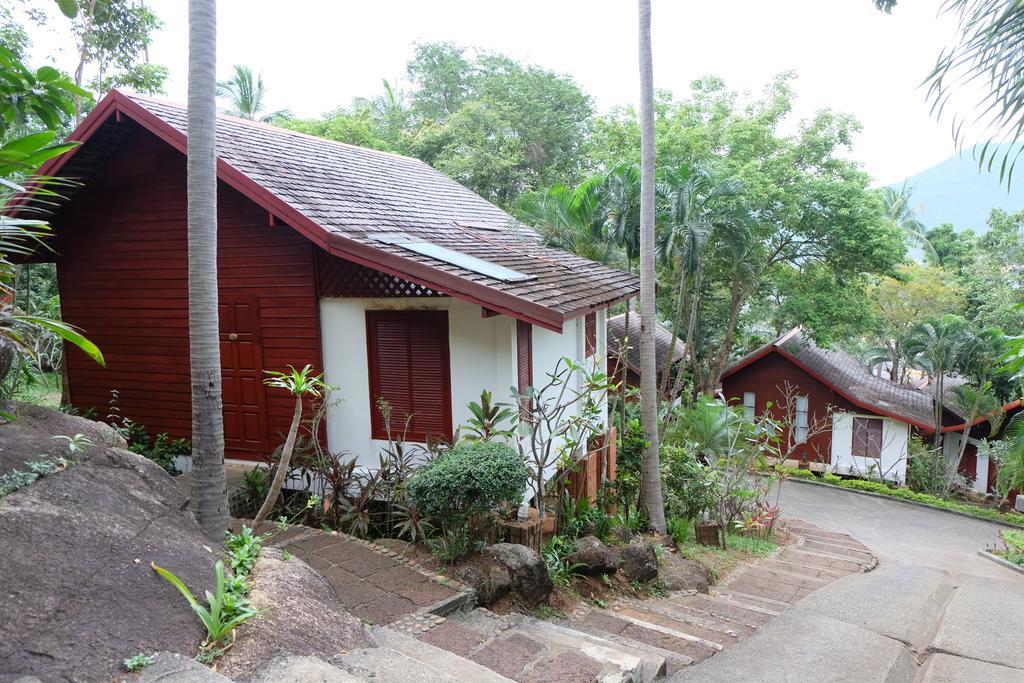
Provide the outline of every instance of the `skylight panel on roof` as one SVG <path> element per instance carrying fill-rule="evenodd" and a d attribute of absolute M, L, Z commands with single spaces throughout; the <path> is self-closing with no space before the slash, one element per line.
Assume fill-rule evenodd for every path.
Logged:
<path fill-rule="evenodd" d="M 535 279 L 535 276 L 522 273 L 489 261 L 445 247 L 413 237 L 404 233 L 382 233 L 371 235 L 373 239 L 389 244 L 399 246 L 415 253 L 433 258 L 458 267 L 509 283 L 522 282 Z"/>

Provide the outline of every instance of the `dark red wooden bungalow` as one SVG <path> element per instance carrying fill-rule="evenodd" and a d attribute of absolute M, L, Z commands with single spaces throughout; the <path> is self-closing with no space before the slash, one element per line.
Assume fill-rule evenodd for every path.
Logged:
<path fill-rule="evenodd" d="M 412 440 L 449 436 L 468 417 L 465 406 L 485 389 L 503 400 L 512 385 L 541 381 L 561 356 L 605 366 L 605 309 L 639 291 L 634 276 L 543 246 L 534 232 L 506 213 L 419 160 L 334 142 L 223 115 L 218 118 L 218 264 L 227 456 L 242 459 L 265 454 L 279 444 L 291 418 L 292 399 L 263 385 L 263 371 L 313 364 L 338 390 L 326 421 L 329 446 L 373 461 L 388 427 Z M 111 91 L 71 136 L 83 144 L 40 171 L 80 181 L 51 218 L 63 319 L 81 328 L 104 352 L 107 362 L 102 368 L 72 348 L 67 361 L 71 402 L 105 415 L 114 389 L 121 413 L 157 432 L 185 438 L 190 435 L 187 311 L 185 152 L 186 111 L 182 106 Z M 393 407 L 392 423 L 386 426 L 376 405 L 383 398 Z"/>

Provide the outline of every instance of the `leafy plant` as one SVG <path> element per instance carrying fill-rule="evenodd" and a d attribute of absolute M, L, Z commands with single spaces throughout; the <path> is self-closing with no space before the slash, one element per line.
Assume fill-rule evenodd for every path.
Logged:
<path fill-rule="evenodd" d="M 575 501 L 569 491 L 564 491 L 560 514 L 560 534 L 566 538 L 575 539 L 585 535 L 593 535 L 602 540 L 606 540 L 610 535 L 612 520 L 603 510 L 590 504 L 589 500 L 585 496 Z"/>
<path fill-rule="evenodd" d="M 155 661 L 155 656 L 142 653 L 138 653 L 123 660 L 123 667 L 129 672 L 135 672 L 140 671 L 145 668 L 152 665 Z"/>
<path fill-rule="evenodd" d="M 467 405 L 472 417 L 467 420 L 464 437 L 468 440 L 485 442 L 497 437 L 505 439 L 509 437 L 514 433 L 510 423 L 515 416 L 515 411 L 508 407 L 498 404 L 492 404 L 492 394 L 485 390 L 481 393 L 480 403 L 472 401 Z M 501 426 L 509 422 L 509 427 L 505 428 Z"/>
<path fill-rule="evenodd" d="M 0 475 L 0 498 L 32 484 L 41 477 L 53 474 L 67 468 L 72 462 L 63 458 L 57 458 L 56 460 L 48 459 L 41 459 L 24 462 L 29 471 L 22 471 L 14 469 Z"/>
<path fill-rule="evenodd" d="M 231 568 L 235 575 L 248 575 L 257 559 L 268 534 L 255 535 L 250 527 L 243 525 L 241 533 L 237 534 L 227 532 L 224 546 L 228 556 Z"/>
<path fill-rule="evenodd" d="M 718 472 L 698 461 L 690 450 L 676 446 L 665 445 L 661 449 L 661 459 L 663 487 L 667 507 L 670 515 L 686 519 L 696 519 L 715 507 L 718 482 Z"/>
<path fill-rule="evenodd" d="M 550 578 L 555 585 L 564 588 L 569 587 L 574 579 L 585 565 L 581 563 L 569 563 L 566 558 L 574 551 L 574 544 L 569 540 L 559 534 L 551 537 L 542 550 L 542 555 Z"/>
<path fill-rule="evenodd" d="M 683 545 L 690 541 L 693 535 L 693 519 L 689 519 L 680 517 L 670 517 L 667 521 L 667 530 L 668 534 L 678 546 Z"/>
<path fill-rule="evenodd" d="M 80 454 L 85 452 L 96 444 L 87 436 L 77 432 L 74 436 L 58 435 L 52 437 L 52 440 L 64 442 L 71 456 L 76 457 Z"/>
<path fill-rule="evenodd" d="M 205 592 L 207 606 L 202 605 L 180 579 L 170 571 L 151 562 L 152 569 L 179 591 L 200 619 L 207 631 L 207 636 L 203 644 L 204 648 L 211 648 L 227 639 L 236 627 L 248 620 L 262 613 L 250 607 L 246 599 L 237 599 L 227 593 L 224 564 L 221 560 L 215 564 L 216 582 L 215 593 Z"/>
<path fill-rule="evenodd" d="M 410 501 L 417 513 L 433 520 L 440 526 L 442 536 L 448 540 L 446 556 L 468 548 L 469 542 L 481 538 L 477 528 L 488 521 L 489 517 L 505 502 L 517 507 L 523 497 L 527 484 L 527 473 L 522 460 L 510 446 L 497 442 L 469 442 L 458 445 L 411 476 L 405 486 Z"/>

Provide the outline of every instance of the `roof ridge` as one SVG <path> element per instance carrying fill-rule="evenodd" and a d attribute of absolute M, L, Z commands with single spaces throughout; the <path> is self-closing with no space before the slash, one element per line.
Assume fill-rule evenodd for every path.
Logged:
<path fill-rule="evenodd" d="M 273 125 L 263 122 L 232 115 L 225 112 L 217 111 L 217 118 L 240 124 L 273 132 L 296 136 L 323 143 L 327 143 L 341 147 L 413 161 L 429 167 L 425 162 L 418 158 L 389 151 L 357 145 Z M 128 98 L 179 109 L 187 113 L 187 105 L 167 99 L 125 92 L 117 89 L 113 90 Z"/>

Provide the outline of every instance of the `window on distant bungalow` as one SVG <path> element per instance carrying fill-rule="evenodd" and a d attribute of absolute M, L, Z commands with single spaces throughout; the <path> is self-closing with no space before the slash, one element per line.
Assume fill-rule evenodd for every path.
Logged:
<path fill-rule="evenodd" d="M 434 438 L 452 439 L 452 432 L 448 317 L 446 311 L 366 311 L 372 439 L 387 439 L 389 426 L 392 437 L 421 442 Z M 386 423 L 379 406 L 382 400 L 387 402 L 391 412 L 390 426 Z"/>
<path fill-rule="evenodd" d="M 808 429 L 809 425 L 808 420 L 808 396 L 797 396 L 795 399 L 795 420 L 794 441 L 798 444 L 804 443 L 807 439 Z"/>
<path fill-rule="evenodd" d="M 881 459 L 883 421 L 879 418 L 859 417 L 853 417 L 852 456 L 876 459 Z"/>
<path fill-rule="evenodd" d="M 756 396 L 754 392 L 744 392 L 743 396 L 744 416 L 748 421 L 752 421 L 755 417 Z"/>
<path fill-rule="evenodd" d="M 597 336 L 596 313 L 590 313 L 585 316 L 585 357 L 589 358 L 595 354 L 597 349 Z"/>

